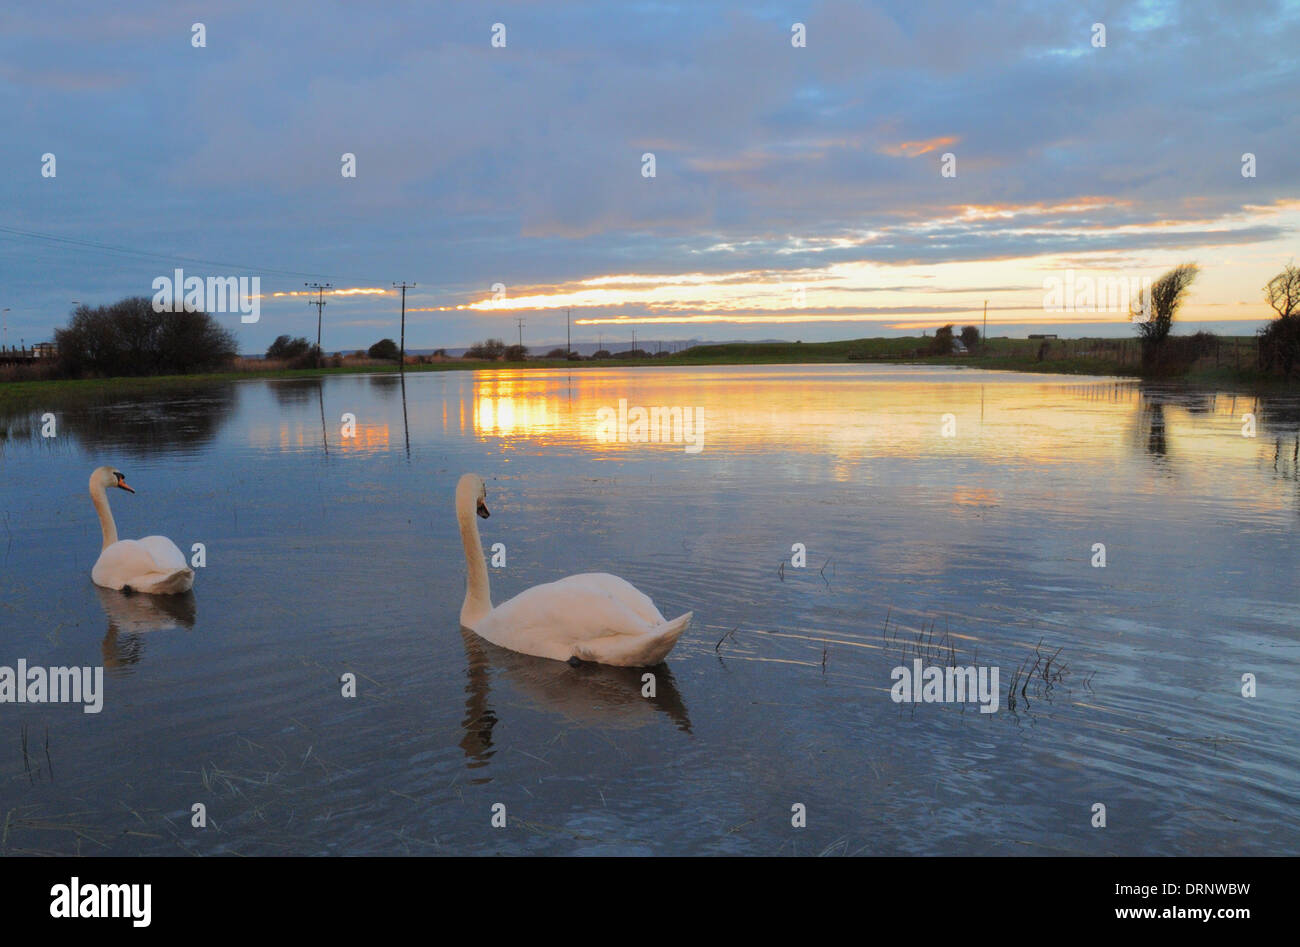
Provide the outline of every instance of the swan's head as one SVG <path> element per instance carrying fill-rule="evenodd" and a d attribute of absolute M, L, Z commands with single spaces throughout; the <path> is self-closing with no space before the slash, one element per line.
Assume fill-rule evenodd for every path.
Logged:
<path fill-rule="evenodd" d="M 475 474 L 465 474 L 460 479 L 457 486 L 456 497 L 457 507 L 461 509 L 475 508 L 478 516 L 485 519 L 490 515 L 485 503 L 486 489 L 483 479 Z"/>
<path fill-rule="evenodd" d="M 92 492 L 96 486 L 104 489 L 111 488 L 119 488 L 131 493 L 135 492 L 125 481 L 124 474 L 112 466 L 103 466 L 96 469 L 91 475 L 90 484 Z"/>

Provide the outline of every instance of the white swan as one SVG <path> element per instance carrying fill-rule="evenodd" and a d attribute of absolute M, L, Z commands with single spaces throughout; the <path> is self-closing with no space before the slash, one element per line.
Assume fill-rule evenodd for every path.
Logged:
<path fill-rule="evenodd" d="M 491 604 L 488 574 L 475 514 L 487 519 L 484 482 L 478 475 L 466 474 L 458 482 L 455 501 L 457 517 L 467 561 L 467 591 L 460 615 L 461 625 L 496 645 L 521 653 L 564 661 L 582 660 L 617 666 L 651 666 L 662 662 L 692 621 L 692 611 L 669 622 L 663 616 L 649 598 L 623 579 L 604 573 L 581 574 L 530 588 L 495 608 Z"/>
<path fill-rule="evenodd" d="M 90 493 L 99 518 L 103 536 L 101 553 L 92 570 L 92 581 L 103 588 L 153 594 L 175 594 L 189 591 L 193 586 L 194 574 L 178 547 L 170 540 L 161 536 L 149 536 L 139 540 L 118 540 L 116 527 L 106 495 L 106 489 L 114 487 L 135 493 L 126 483 L 123 474 L 110 466 L 103 466 L 93 471 L 89 483 Z"/>

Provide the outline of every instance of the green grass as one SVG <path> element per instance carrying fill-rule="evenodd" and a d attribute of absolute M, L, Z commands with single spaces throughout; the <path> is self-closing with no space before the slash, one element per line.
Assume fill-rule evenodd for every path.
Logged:
<path fill-rule="evenodd" d="M 81 396 L 99 398 L 105 395 L 143 393 L 192 388 L 196 386 L 216 382 L 227 382 L 251 379 L 277 379 L 391 372 L 397 370 L 395 365 L 347 365 L 340 367 L 234 371 L 198 374 L 140 377 L 34 380 L 0 382 L 0 407 L 14 406 L 54 396 L 65 398 Z M 407 366 L 407 372 L 503 367 L 501 363 L 466 362 L 466 364 L 442 363 Z"/>
<path fill-rule="evenodd" d="M 575 371 L 656 365 L 822 364 L 872 362 L 945 365 L 989 370 L 1140 377 L 1136 339 L 1051 339 L 1040 357 L 1043 340 L 991 338 L 970 354 L 945 356 L 918 355 L 930 341 L 922 337 L 897 337 L 815 342 L 736 343 L 699 346 L 662 358 L 585 360 L 533 359 L 526 362 L 490 362 L 460 359 L 406 366 L 409 373 L 468 370 L 506 371 L 561 367 Z M 191 388 L 207 383 L 257 379 L 276 379 L 393 372 L 395 364 L 371 363 L 307 369 L 253 369 L 205 374 L 128 378 L 0 382 L 0 408 L 18 408 L 56 396 L 60 401 Z M 1264 376 L 1254 368 L 1255 342 L 1254 337 L 1222 337 L 1218 365 L 1206 359 L 1181 376 L 1167 380 L 1224 389 L 1257 386 L 1286 387 L 1286 383 Z"/>

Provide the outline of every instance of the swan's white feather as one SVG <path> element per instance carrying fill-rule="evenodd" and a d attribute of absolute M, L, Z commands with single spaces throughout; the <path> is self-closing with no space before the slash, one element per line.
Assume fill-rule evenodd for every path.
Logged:
<path fill-rule="evenodd" d="M 690 613 L 668 624 L 650 598 L 619 577 L 605 573 L 587 573 L 530 588 L 494 608 L 470 629 L 494 644 L 527 654 L 559 660 L 579 659 L 624 666 L 646 666 L 660 662 L 689 625 Z"/>
<path fill-rule="evenodd" d="M 174 542 L 163 536 L 154 535 L 145 537 L 138 541 L 148 552 L 159 567 L 174 570 L 185 569 L 189 567 L 184 555 Z"/>
<path fill-rule="evenodd" d="M 139 540 L 120 540 L 102 551 L 92 571 L 92 582 L 102 587 L 119 590 L 129 586 L 133 591 L 151 594 L 173 594 L 190 590 L 193 586 L 194 572 L 187 565 L 182 554 L 172 541 L 160 536 L 152 536 Z"/>

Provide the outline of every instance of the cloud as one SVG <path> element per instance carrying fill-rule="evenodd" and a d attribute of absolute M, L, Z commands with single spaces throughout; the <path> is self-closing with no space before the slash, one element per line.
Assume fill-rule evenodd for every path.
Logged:
<path fill-rule="evenodd" d="M 624 292 L 628 305 L 653 305 L 674 277 L 708 274 L 711 288 L 750 287 L 758 296 L 734 306 L 759 310 L 774 285 L 805 277 L 824 283 L 836 267 L 929 268 L 953 294 L 982 281 L 956 269 L 970 262 L 1024 261 L 983 284 L 1018 287 L 1042 258 L 1119 259 L 1150 267 L 1191 249 L 1278 248 L 1295 234 L 1300 166 L 1294 59 L 1260 52 L 1295 48 L 1300 29 L 1293 3 L 1104 4 L 1085 10 L 1063 0 L 1012 2 L 994 10 L 929 0 L 870 3 L 824 0 L 799 11 L 809 46 L 790 46 L 791 12 L 710 2 L 613 8 L 594 2 L 503 3 L 489 15 L 472 5 L 380 7 L 211 1 L 178 6 L 156 1 L 122 13 L 88 2 L 0 15 L 0 111 L 7 123 L 0 151 L 0 224 L 196 258 L 247 260 L 271 270 L 320 273 L 340 287 L 419 281 L 431 332 L 475 332 L 489 314 L 466 309 L 500 281 L 550 307 L 578 288 Z M 73 298 L 139 293 L 165 264 L 0 236 L 7 287 L 29 324 L 47 331 Z M 35 156 L 58 153 L 59 178 L 40 180 Z M 189 23 L 207 23 L 208 48 L 189 46 Z M 300 290 L 301 280 L 266 278 L 266 292 Z M 507 23 L 507 48 L 490 47 L 490 24 Z M 1108 23 L 1108 46 L 1090 46 L 1093 20 Z M 1258 291 L 1252 269 L 1230 295 L 1237 300 Z M 957 178 L 939 176 L 942 151 L 957 155 Z M 356 154 L 357 178 L 340 176 L 342 153 Z M 356 301 L 378 320 L 392 299 Z M 1257 155 L 1258 176 L 1240 176 L 1244 152 Z M 910 276 L 876 278 L 874 285 L 924 285 Z M 656 154 L 656 177 L 641 176 L 644 152 Z M 352 348 L 367 341 L 357 326 L 340 343 Z M 627 278 L 619 285 L 590 282 L 615 273 Z M 693 300 L 667 293 L 679 310 Z"/>

